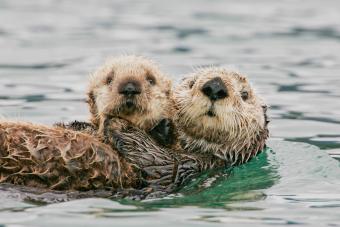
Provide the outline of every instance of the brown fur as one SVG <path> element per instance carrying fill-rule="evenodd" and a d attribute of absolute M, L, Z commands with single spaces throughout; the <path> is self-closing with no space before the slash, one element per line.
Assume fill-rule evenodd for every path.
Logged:
<path fill-rule="evenodd" d="M 72 131 L 63 128 L 55 127 L 51 127 L 21 122 L 10 122 L 0 122 L 0 182 L 7 182 L 22 185 L 47 188 L 61 190 L 85 190 L 108 187 L 115 189 L 125 187 L 137 186 L 139 177 L 133 171 L 133 167 L 125 163 L 111 147 L 102 143 L 97 139 L 84 133 Z"/>
<path fill-rule="evenodd" d="M 56 190 L 63 190 L 72 191 L 76 190 L 85 191 L 99 189 L 105 189 L 121 193 L 121 196 L 130 196 L 137 192 L 147 194 L 153 191 L 152 185 L 156 185 L 157 189 L 170 187 L 174 178 L 173 171 L 177 166 L 172 152 L 164 147 L 162 152 L 152 153 L 145 150 L 138 152 L 138 148 L 129 148 L 129 156 L 114 149 L 110 146 L 103 143 L 97 138 L 86 133 L 70 130 L 58 126 L 52 127 L 22 122 L 1 121 L 0 126 L 0 183 L 7 183 Z M 115 138 L 130 132 L 134 139 L 146 140 L 148 144 L 155 144 L 154 140 L 142 130 L 133 126 L 129 122 L 115 119 L 114 125 L 120 125 L 120 131 L 112 131 Z M 137 151 L 140 156 L 132 158 Z"/>
<path fill-rule="evenodd" d="M 45 188 L 69 190 L 85 190 L 108 187 L 114 190 L 127 187 L 140 188 L 146 182 L 141 175 L 143 169 L 133 162 L 128 163 L 115 151 L 116 146 L 113 135 L 132 126 L 142 130 L 149 131 L 162 119 L 172 117 L 173 109 L 171 83 L 152 61 L 142 57 L 132 56 L 125 56 L 111 59 L 102 67 L 95 72 L 91 79 L 88 94 L 88 101 L 91 114 L 91 123 L 75 121 L 68 125 L 58 124 L 54 128 L 21 122 L 0 122 L 0 129 L 1 141 L 0 166 L 1 174 L 0 181 Z M 125 81 L 134 81 L 139 84 L 141 91 L 134 103 L 136 107 L 133 112 L 125 112 L 124 107 L 125 97 L 118 92 Z M 151 178 L 146 176 L 146 180 Z M 67 130 L 68 128 L 76 131 Z"/>

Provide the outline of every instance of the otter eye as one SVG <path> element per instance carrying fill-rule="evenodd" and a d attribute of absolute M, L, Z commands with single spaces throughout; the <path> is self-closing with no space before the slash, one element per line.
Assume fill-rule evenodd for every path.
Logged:
<path fill-rule="evenodd" d="M 249 93 L 247 91 L 243 91 L 241 92 L 241 96 L 243 100 L 244 101 L 246 101 L 249 97 Z"/>
<path fill-rule="evenodd" d="M 193 80 L 189 82 L 189 88 L 191 89 L 195 83 L 195 81 Z"/>
<path fill-rule="evenodd" d="M 146 79 L 149 83 L 151 85 L 155 85 L 156 83 L 155 77 L 153 75 L 149 74 L 147 74 Z"/>
<path fill-rule="evenodd" d="M 106 82 L 104 82 L 108 85 L 110 85 L 112 82 L 113 78 L 111 77 L 107 77 Z"/>

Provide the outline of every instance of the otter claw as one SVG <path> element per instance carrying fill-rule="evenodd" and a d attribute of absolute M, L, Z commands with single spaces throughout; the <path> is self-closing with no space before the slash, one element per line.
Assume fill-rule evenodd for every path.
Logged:
<path fill-rule="evenodd" d="M 116 144 L 116 148 L 118 152 L 123 153 L 124 153 L 123 147 L 124 145 L 122 141 L 121 140 L 117 140 L 115 146 Z"/>
<path fill-rule="evenodd" d="M 123 139 L 118 132 L 113 132 L 113 134 L 111 136 L 114 147 L 115 148 L 116 148 L 118 152 L 123 154 L 124 152 L 125 154 L 124 147 L 124 141 Z"/>
<path fill-rule="evenodd" d="M 172 144 L 173 144 L 174 131 L 174 127 L 172 121 L 168 119 L 162 119 L 155 127 L 150 130 L 150 135 L 159 143 L 164 146 L 168 146 Z"/>

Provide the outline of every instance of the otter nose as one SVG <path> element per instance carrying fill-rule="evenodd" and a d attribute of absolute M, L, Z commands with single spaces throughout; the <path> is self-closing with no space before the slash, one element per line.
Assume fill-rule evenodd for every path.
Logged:
<path fill-rule="evenodd" d="M 137 83 L 133 82 L 127 82 L 127 83 L 120 87 L 119 89 L 119 93 L 124 95 L 129 96 L 137 95 L 141 93 L 141 89 L 139 85 Z"/>
<path fill-rule="evenodd" d="M 210 80 L 204 84 L 201 90 L 205 96 L 206 95 L 211 101 L 215 101 L 217 100 L 226 98 L 228 96 L 228 92 L 226 87 L 224 83 L 219 76 Z"/>

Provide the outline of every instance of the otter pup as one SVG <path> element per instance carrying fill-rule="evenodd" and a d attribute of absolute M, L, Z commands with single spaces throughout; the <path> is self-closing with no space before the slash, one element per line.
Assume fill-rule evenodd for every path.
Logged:
<path fill-rule="evenodd" d="M 88 92 L 88 101 L 91 114 L 91 123 L 98 129 L 100 133 L 104 132 L 109 123 L 112 128 L 112 118 L 121 118 L 127 120 L 133 125 L 147 132 L 151 131 L 162 119 L 170 119 L 174 111 L 173 109 L 171 85 L 171 81 L 161 72 L 156 64 L 150 60 L 143 57 L 131 56 L 125 56 L 111 59 L 93 74 L 90 80 Z M 166 138 L 158 138 L 163 139 L 162 143 L 167 143 Z"/>
<path fill-rule="evenodd" d="M 108 143 L 112 143 L 110 135 L 111 130 L 116 130 L 125 125 L 120 123 L 121 119 L 128 121 L 132 125 L 147 132 L 161 145 L 166 146 L 170 146 L 173 142 L 175 132 L 170 120 L 174 112 L 173 105 L 171 82 L 164 73 L 162 73 L 154 62 L 144 57 L 131 55 L 108 59 L 105 64 L 91 75 L 87 93 L 87 101 L 91 115 L 90 123 L 76 121 L 67 125 L 63 124 L 57 124 L 60 126 L 101 136 Z"/>

